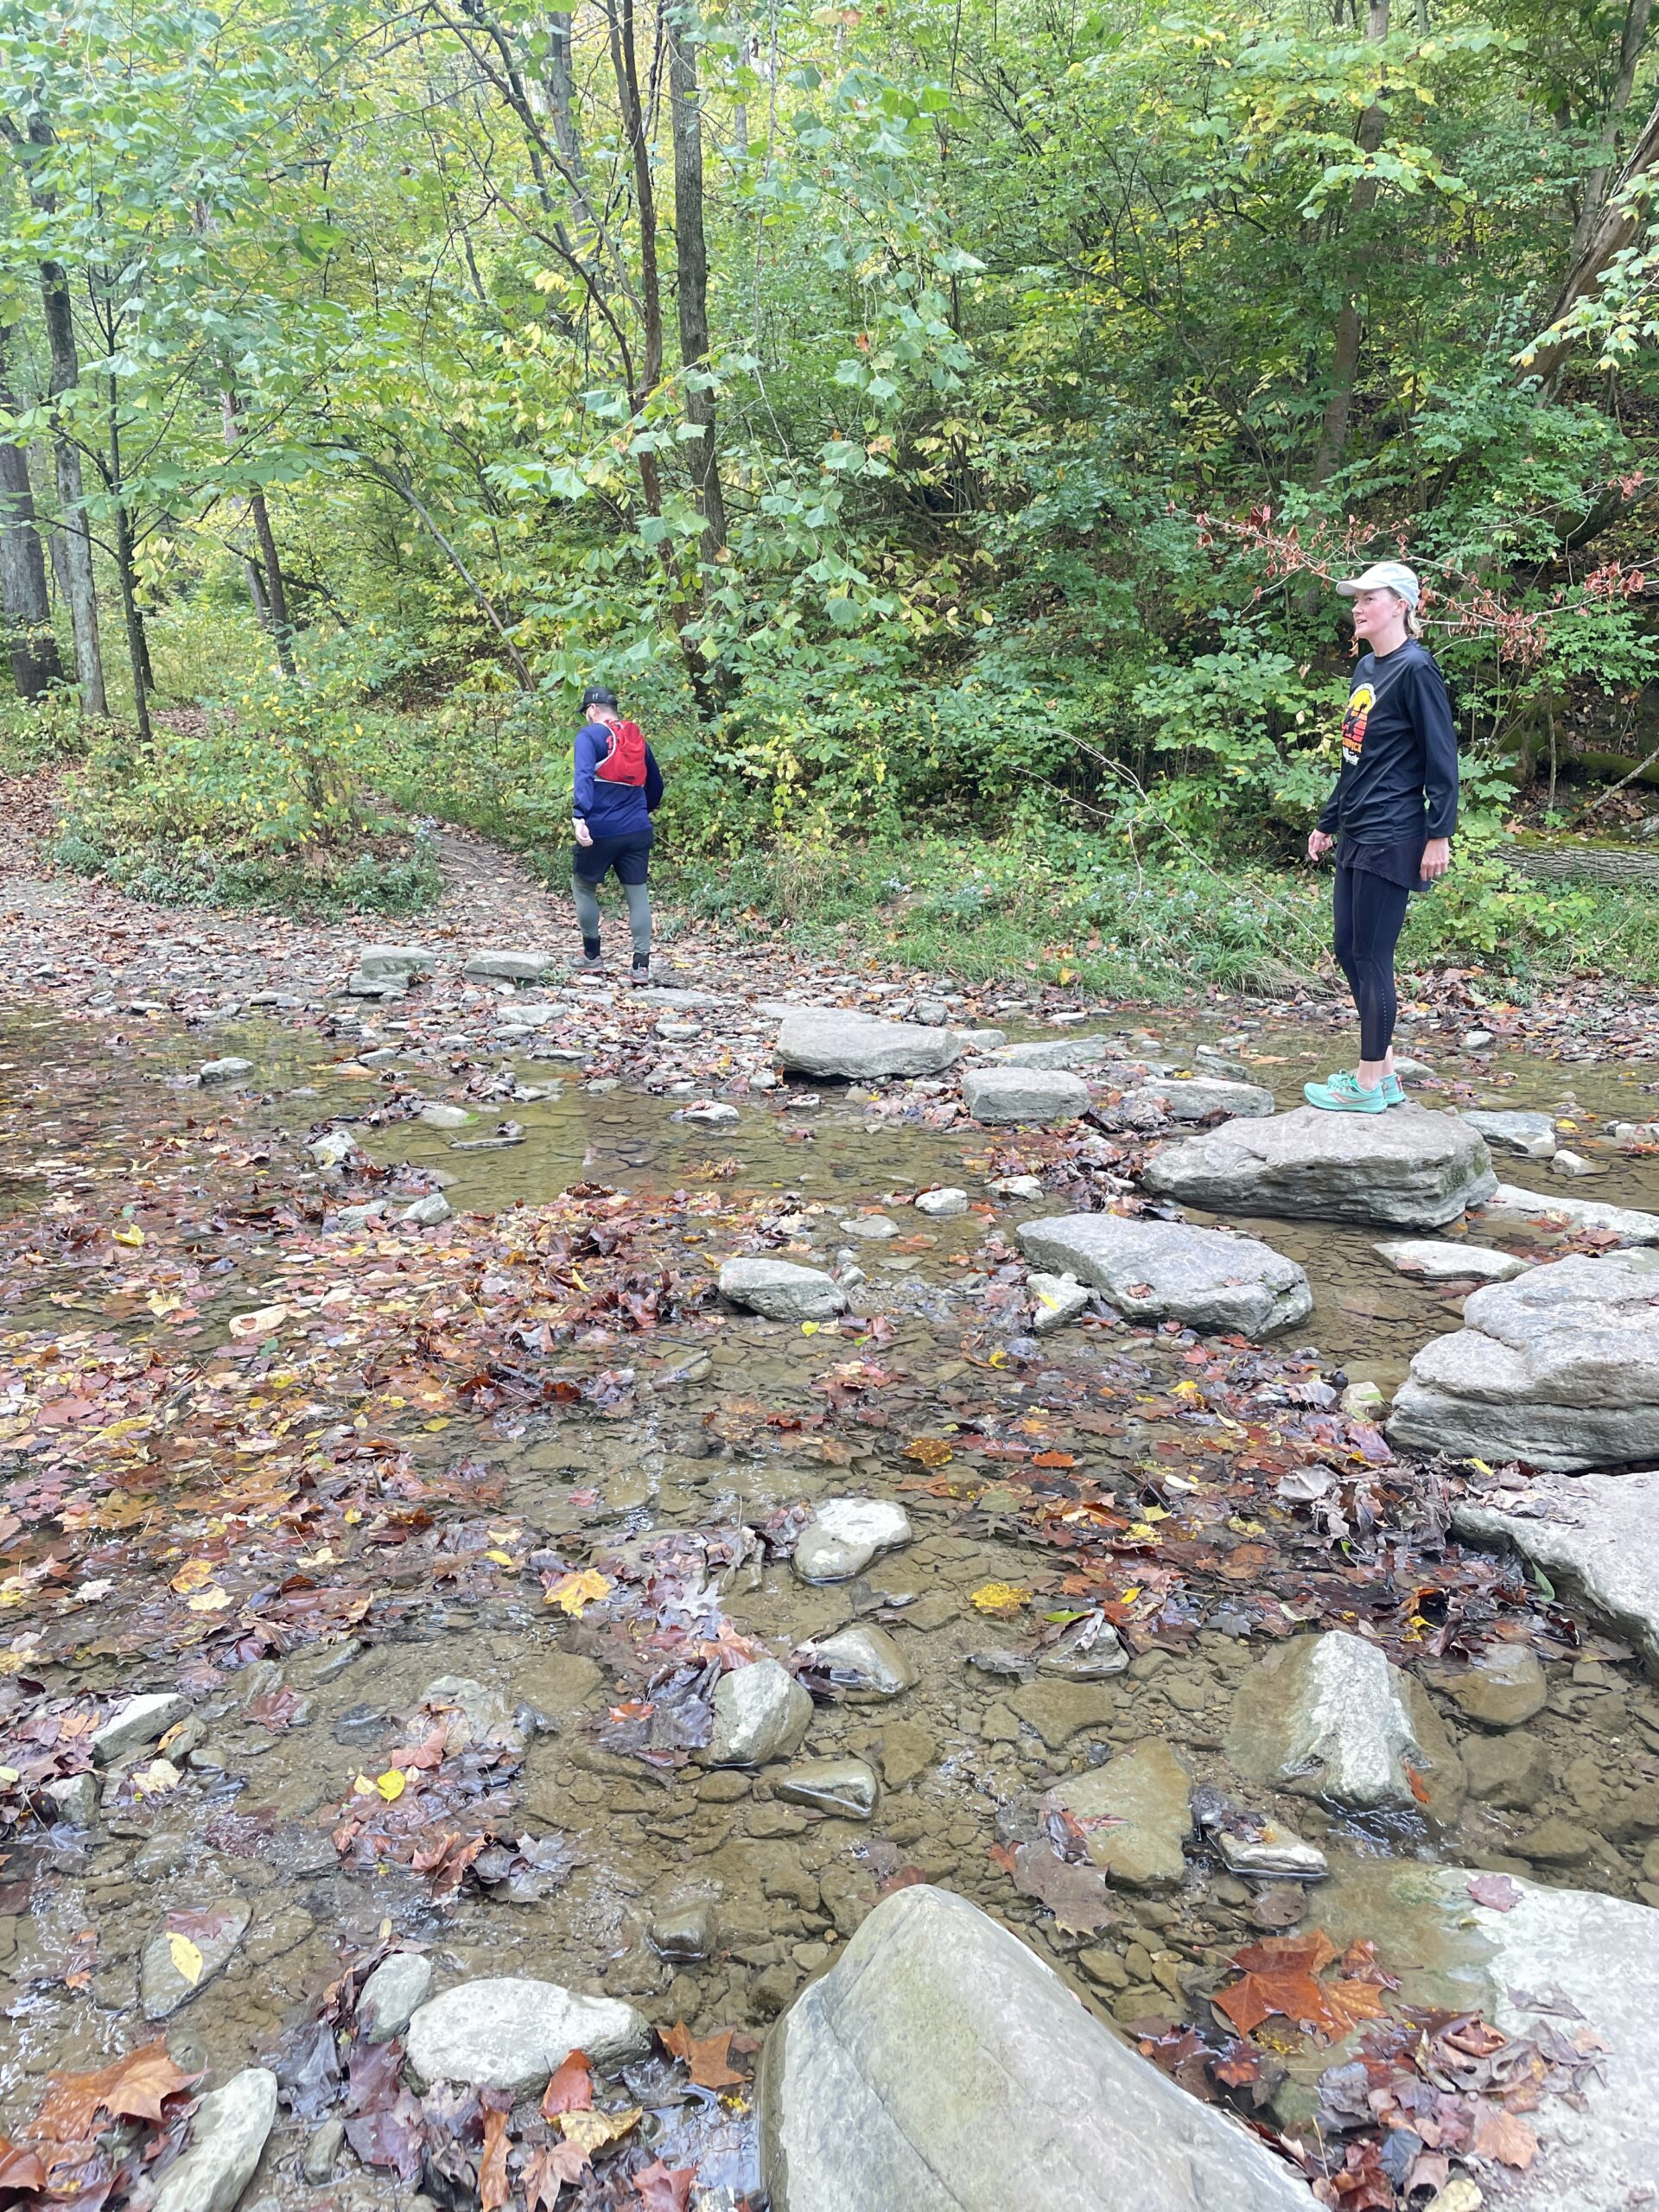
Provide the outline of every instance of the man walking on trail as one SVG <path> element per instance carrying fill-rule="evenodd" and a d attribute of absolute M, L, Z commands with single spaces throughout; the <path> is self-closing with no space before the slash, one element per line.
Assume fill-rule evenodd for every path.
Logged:
<path fill-rule="evenodd" d="M 602 969 L 598 886 L 613 868 L 624 891 L 632 946 L 631 982 L 643 985 L 650 981 L 652 913 L 647 880 L 650 850 L 655 836 L 651 817 L 661 802 L 664 781 L 639 725 L 620 716 L 613 691 L 594 685 L 582 696 L 584 722 L 575 741 L 572 892 L 582 940 L 582 956 L 574 964 L 578 971 L 596 972 Z"/>
<path fill-rule="evenodd" d="M 1382 562 L 1335 588 L 1353 601 L 1355 637 L 1370 647 L 1356 666 L 1343 725 L 1338 780 L 1308 839 L 1308 857 L 1316 863 L 1336 846 L 1335 956 L 1348 981 L 1360 1020 L 1358 1068 L 1304 1086 L 1307 1103 L 1329 1112 L 1380 1114 L 1407 1099 L 1394 1067 L 1392 1039 L 1398 1007 L 1393 962 L 1411 893 L 1431 888 L 1450 866 L 1450 838 L 1456 823 L 1459 785 L 1455 729 L 1446 687 L 1435 662 L 1421 642 L 1419 578 L 1402 562 Z"/>

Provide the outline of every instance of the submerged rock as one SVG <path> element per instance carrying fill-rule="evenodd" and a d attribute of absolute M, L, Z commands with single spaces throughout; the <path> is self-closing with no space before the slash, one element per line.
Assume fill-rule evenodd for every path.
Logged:
<path fill-rule="evenodd" d="M 1377 1647 L 1343 1630 L 1293 1638 L 1255 1664 L 1239 1686 L 1225 1747 L 1229 1759 L 1240 1772 L 1259 1781 L 1322 1796 L 1354 1810 L 1405 1809 L 1419 1804 L 1441 1822 L 1452 1817 L 1463 1789 L 1463 1773 L 1427 1695 L 1414 1680 L 1392 1666 Z"/>
<path fill-rule="evenodd" d="M 1547 1476 L 1520 1493 L 1496 1493 L 1512 1502 L 1501 1505 L 1468 1496 L 1454 1505 L 1453 1520 L 1459 1533 L 1486 1542 L 1509 1542 L 1551 1577 L 1573 1588 L 1602 1618 L 1637 1643 L 1649 1668 L 1659 1671 L 1659 1471 L 1616 1475 Z"/>
<path fill-rule="evenodd" d="M 727 1261 L 720 1269 L 720 1293 L 732 1302 L 769 1319 L 782 1320 L 826 1319 L 847 1310 L 847 1297 L 833 1277 L 823 1272 L 779 1259 L 741 1257 Z"/>
<path fill-rule="evenodd" d="M 1510 1254 L 1460 1242 L 1430 1240 L 1396 1240 L 1379 1242 L 1372 1248 L 1395 1269 L 1431 1282 L 1465 1281 L 1506 1281 L 1525 1273 L 1535 1262 Z"/>
<path fill-rule="evenodd" d="M 204 2096 L 193 2118 L 189 2148 L 162 2177 L 151 2212 L 231 2212 L 255 2172 L 275 2121 L 278 2087 L 276 2074 L 262 2067 L 251 2067 L 234 2075 L 222 2088 Z"/>
<path fill-rule="evenodd" d="M 1503 1110 L 1465 1111 L 1461 1117 L 1484 1139 L 1491 1151 L 1547 1160 L 1552 1158 L 1559 1147 L 1553 1118 L 1542 1113 Z"/>
<path fill-rule="evenodd" d="M 1491 1645 L 1469 1668 L 1444 1680 L 1444 1691 L 1465 1717 L 1484 1728 L 1505 1731 L 1526 1722 L 1543 1709 L 1548 1697 L 1548 1684 L 1537 1655 L 1526 1643 L 1500 1643 Z"/>
<path fill-rule="evenodd" d="M 1193 1813 L 1199 1829 L 1211 1840 L 1228 1872 L 1243 1876 L 1303 1880 L 1320 1879 L 1329 1872 L 1325 1853 L 1271 1816 L 1240 1808 L 1228 1802 L 1218 1791 L 1206 1789 L 1194 1793 Z"/>
<path fill-rule="evenodd" d="M 387 1957 L 371 1974 L 361 1993 L 357 2011 L 357 2023 L 367 2043 L 378 2044 L 403 2032 L 416 2011 L 426 2001 L 435 1973 L 431 1959 L 421 1954 L 404 1952 Z"/>
<path fill-rule="evenodd" d="M 1218 1211 L 1328 1218 L 1428 1228 L 1442 1225 L 1491 1195 L 1497 1186 L 1484 1141 L 1458 1116 L 1410 1104 L 1379 1116 L 1343 1116 L 1306 1107 L 1261 1120 L 1229 1122 L 1218 1129 L 1167 1144 L 1150 1160 L 1144 1176 L 1147 1187 L 1161 1194 Z"/>
<path fill-rule="evenodd" d="M 1149 1738 L 1099 1767 L 1063 1783 L 1051 1794 L 1083 1827 L 1089 1859 L 1114 1881 L 1136 1890 L 1169 1888 L 1179 1883 L 1185 1870 L 1184 1844 L 1192 1832 L 1191 1779 L 1172 1750 L 1161 1739 Z"/>
<path fill-rule="evenodd" d="M 249 1904 L 239 1897 L 214 1899 L 205 1910 L 173 1912 L 144 1947 L 140 1961 L 140 1994 L 144 2018 L 152 2022 L 169 2018 L 225 1968 L 238 1946 L 252 1916 Z"/>
<path fill-rule="evenodd" d="M 711 1766 L 753 1765 L 791 1754 L 802 1741 L 810 1720 L 813 1706 L 809 1694 L 777 1660 L 766 1656 L 723 1675 L 714 1697 L 714 1733 L 705 1758 Z"/>
<path fill-rule="evenodd" d="M 1301 1268 L 1257 1240 L 1181 1224 L 1099 1212 L 1051 1217 L 1021 1225 L 1016 1236 L 1027 1256 L 1046 1266 L 1065 1268 L 1097 1289 L 1127 1318 L 1140 1320 L 1179 1319 L 1194 1327 L 1236 1330 L 1255 1338 L 1276 1332 L 1306 1318 L 1312 1306 L 1312 1293 Z"/>
<path fill-rule="evenodd" d="M 774 1796 L 785 1802 L 864 1820 L 872 1817 L 880 1791 L 874 1772 L 862 1759 L 849 1758 L 811 1760 L 791 1766 L 774 1782 Z"/>
<path fill-rule="evenodd" d="M 1179 1122 L 1203 1122 L 1218 1115 L 1236 1118 L 1262 1118 L 1273 1115 L 1277 1105 L 1272 1092 L 1262 1085 L 1210 1075 L 1185 1078 L 1171 1078 L 1137 1086 L 1125 1093 L 1122 1105 L 1134 1113 L 1156 1112 Z"/>
<path fill-rule="evenodd" d="M 1090 2015 L 1048 1966 L 965 1899 L 923 1884 L 893 1892 L 866 1916 L 833 1970 L 810 1986 L 769 2035 L 757 2081 L 763 2172 L 774 2212 L 1312 2212 L 1307 2187 L 1234 2120 L 1188 2094 Z"/>
<path fill-rule="evenodd" d="M 1064 1072 L 980 1064 L 967 1069 L 963 1077 L 963 1096 L 969 1115 L 982 1124 L 1042 1124 L 1073 1119 L 1088 1110 L 1091 1099 L 1087 1085 L 1079 1077 Z"/>
<path fill-rule="evenodd" d="M 1038 1670 L 1078 1681 L 1095 1681 L 1127 1670 L 1130 1658 L 1112 1624 L 1101 1613 L 1093 1613 L 1072 1624 L 1055 1643 L 1038 1656 Z"/>
<path fill-rule="evenodd" d="M 1659 1214 L 1571 1197 L 1559 1192 L 1543 1195 L 1521 1187 L 1500 1183 L 1484 1203 L 1484 1217 L 1541 1225 L 1560 1223 L 1573 1228 L 1587 1227 L 1611 1230 L 1624 1246 L 1659 1245 Z"/>
<path fill-rule="evenodd" d="M 90 1747 L 94 1762 L 101 1766 L 114 1764 L 127 1755 L 156 1741 L 170 1728 L 187 1717 L 190 1709 L 188 1700 L 176 1693 L 140 1694 L 126 1700 L 90 1737 Z"/>
<path fill-rule="evenodd" d="M 806 1663 L 828 1674 L 833 1688 L 843 1697 L 859 1702 L 895 1698 L 913 1685 L 916 1677 L 912 1665 L 893 1637 L 878 1626 L 860 1624 L 802 1647 Z"/>
<path fill-rule="evenodd" d="M 252 1061 L 234 1056 L 226 1056 L 202 1063 L 199 1069 L 199 1080 L 204 1086 L 237 1081 L 252 1072 L 254 1065 Z"/>
<path fill-rule="evenodd" d="M 862 1573 L 879 1553 L 910 1543 L 913 1530 L 904 1508 L 889 1501 L 855 1497 L 823 1499 L 817 1504 L 813 1517 L 798 1538 L 792 1560 L 797 1574 L 806 1582 L 818 1584 L 849 1580 Z"/>
<path fill-rule="evenodd" d="M 938 1073 L 961 1058 L 962 1047 L 950 1029 L 893 1022 L 848 1010 L 812 1008 L 785 1011 L 779 1030 L 776 1054 L 785 1068 L 807 1075 L 862 1080 Z"/>
<path fill-rule="evenodd" d="M 1464 1306 L 1464 1328 L 1433 1340 L 1414 1356 L 1388 1425 L 1390 1440 L 1412 1448 L 1493 1459 L 1516 1458 L 1547 1469 L 1569 1470 L 1627 1462 L 1659 1450 L 1659 1253 L 1640 1251 L 1592 1258 L 1578 1255 L 1535 1267 L 1516 1281 L 1477 1291 Z"/>
<path fill-rule="evenodd" d="M 407 2050 L 410 2072 L 423 2086 L 441 2081 L 518 2094 L 538 2091 L 572 2050 L 580 2050 L 599 2068 L 643 2056 L 650 2047 L 650 2026 L 632 2006 L 619 2000 L 583 1995 L 555 1983 L 518 1977 L 468 1980 L 419 2007 L 409 2024 Z"/>

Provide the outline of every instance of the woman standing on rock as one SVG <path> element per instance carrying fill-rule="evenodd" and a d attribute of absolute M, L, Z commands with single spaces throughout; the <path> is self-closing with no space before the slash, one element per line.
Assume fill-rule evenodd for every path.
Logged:
<path fill-rule="evenodd" d="M 1356 667 L 1342 728 L 1339 778 L 1308 839 L 1308 858 L 1317 863 L 1335 847 L 1334 950 L 1358 1012 L 1361 1036 L 1357 1068 L 1304 1086 L 1310 1104 L 1333 1112 L 1379 1114 L 1406 1099 L 1393 1065 L 1392 1040 L 1397 1010 L 1394 955 L 1412 891 L 1427 889 L 1447 871 L 1457 811 L 1459 762 L 1449 696 L 1438 666 L 1421 639 L 1419 578 L 1401 562 L 1382 562 L 1335 588 L 1353 601 L 1354 631 L 1370 647 Z"/>

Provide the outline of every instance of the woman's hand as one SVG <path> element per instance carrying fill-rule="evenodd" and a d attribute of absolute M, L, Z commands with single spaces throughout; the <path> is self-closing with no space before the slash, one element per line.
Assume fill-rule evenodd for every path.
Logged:
<path fill-rule="evenodd" d="M 1316 828 L 1310 833 L 1307 843 L 1307 855 L 1311 862 L 1319 863 L 1331 852 L 1335 841 L 1331 834 Z"/>
<path fill-rule="evenodd" d="M 585 821 L 579 818 L 573 818 L 573 830 L 576 843 L 584 848 L 591 847 L 593 842 L 591 833 Z"/>
<path fill-rule="evenodd" d="M 1449 838 L 1440 838 L 1427 842 L 1421 858 L 1421 873 L 1423 879 L 1431 881 L 1438 880 L 1447 873 L 1450 864 L 1451 852 Z"/>

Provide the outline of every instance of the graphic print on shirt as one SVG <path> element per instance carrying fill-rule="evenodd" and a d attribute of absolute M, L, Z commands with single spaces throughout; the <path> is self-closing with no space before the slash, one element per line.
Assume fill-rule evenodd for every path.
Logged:
<path fill-rule="evenodd" d="M 1362 751 L 1370 710 L 1376 702 L 1376 692 L 1370 683 L 1358 685 L 1351 694 L 1345 710 L 1341 730 L 1341 744 L 1344 761 L 1357 762 Z"/>

